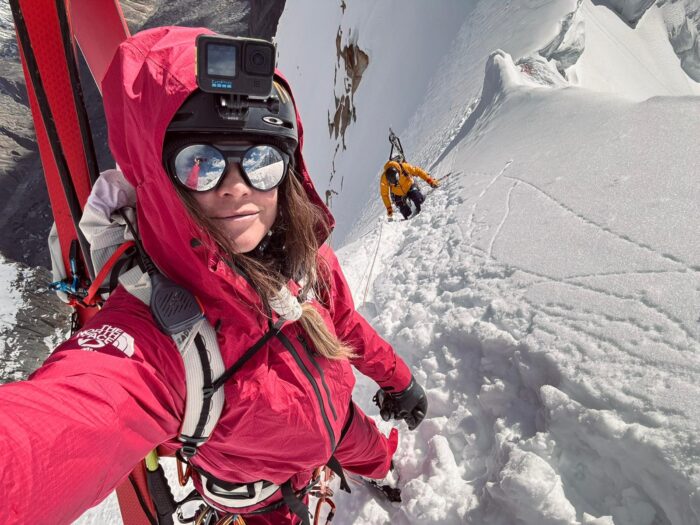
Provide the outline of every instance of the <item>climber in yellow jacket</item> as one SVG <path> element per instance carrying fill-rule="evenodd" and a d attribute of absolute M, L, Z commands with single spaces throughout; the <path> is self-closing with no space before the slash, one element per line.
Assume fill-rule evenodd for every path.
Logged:
<path fill-rule="evenodd" d="M 419 213 L 425 197 L 413 180 L 413 176 L 418 176 L 435 189 L 440 183 L 423 170 L 404 161 L 402 162 L 397 159 L 392 159 L 384 165 L 380 183 L 380 193 L 390 219 L 393 215 L 393 209 L 392 202 L 397 206 L 405 220 L 411 216 L 411 208 L 408 202 L 408 198 L 414 203 L 415 209 L 414 215 Z"/>

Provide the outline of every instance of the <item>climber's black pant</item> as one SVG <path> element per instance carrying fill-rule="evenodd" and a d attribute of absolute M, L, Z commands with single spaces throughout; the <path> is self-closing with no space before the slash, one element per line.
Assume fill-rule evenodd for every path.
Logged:
<path fill-rule="evenodd" d="M 412 211 L 407 199 L 410 199 L 413 203 L 415 207 L 415 211 L 414 215 L 417 215 L 421 210 L 421 204 L 425 201 L 425 197 L 417 186 L 414 184 L 405 196 L 397 196 L 392 193 L 392 198 L 394 203 L 398 208 L 404 219 L 408 219 L 411 215 Z"/>

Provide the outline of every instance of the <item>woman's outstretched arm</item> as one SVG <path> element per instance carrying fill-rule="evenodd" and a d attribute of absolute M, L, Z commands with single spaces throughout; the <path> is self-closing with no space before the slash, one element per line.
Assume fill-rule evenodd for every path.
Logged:
<path fill-rule="evenodd" d="M 149 320 L 151 315 L 146 306 L 121 291 L 127 296 L 116 297 L 84 328 L 60 346 L 29 380 L 3 385 L 0 389 L 0 484 L 0 523 L 10 524 L 51 522 L 57 524 L 70 524 L 86 510 L 102 501 L 149 451 L 177 434 L 184 405 L 184 374 L 177 349 Z"/>

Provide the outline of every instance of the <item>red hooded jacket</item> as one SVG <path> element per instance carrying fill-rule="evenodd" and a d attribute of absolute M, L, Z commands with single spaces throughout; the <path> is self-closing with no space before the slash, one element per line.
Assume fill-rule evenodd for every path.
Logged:
<path fill-rule="evenodd" d="M 183 362 L 171 338 L 158 330 L 148 307 L 119 287 L 99 313 L 83 328 L 60 346 L 29 380 L 0 387 L 0 451 L 1 523 L 52 523 L 70 523 L 85 510 L 103 500 L 150 450 L 163 443 L 178 448 L 177 436 L 184 410 L 185 386 Z M 260 297 L 242 277 L 217 260 L 212 244 L 188 215 L 162 165 L 161 154 L 166 127 L 181 104 L 195 89 L 195 37 L 207 30 L 163 27 L 143 32 L 122 44 L 102 84 L 111 151 L 126 177 L 136 187 L 138 227 L 145 249 L 163 274 L 193 292 L 203 304 L 208 321 L 219 328 L 218 339 L 226 368 L 236 362 L 268 329 Z M 331 361 L 307 351 L 302 344 L 304 335 L 297 323 L 287 323 L 224 387 L 226 400 L 223 413 L 209 441 L 201 447 L 192 462 L 220 480 L 238 483 L 264 479 L 280 484 L 293 477 L 301 483 L 312 469 L 326 463 L 335 448 L 349 408 L 354 379 L 349 360 Z M 320 252 L 331 268 L 329 306 L 313 303 L 333 332 L 353 346 L 358 356 L 351 364 L 382 386 L 403 391 L 410 381 L 410 371 L 396 353 L 354 309 L 351 293 L 333 252 L 325 246 Z M 299 137 L 296 165 L 310 199 L 331 217 L 314 189 L 301 155 L 303 131 L 297 114 Z"/>

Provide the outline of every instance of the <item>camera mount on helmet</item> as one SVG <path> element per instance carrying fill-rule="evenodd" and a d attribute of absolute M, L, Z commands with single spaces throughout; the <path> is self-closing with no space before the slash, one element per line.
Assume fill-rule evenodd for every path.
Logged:
<path fill-rule="evenodd" d="M 212 35 L 200 35 L 197 39 L 197 65 L 196 70 L 198 87 L 177 110 L 166 130 L 166 142 L 177 140 L 181 135 L 204 134 L 225 135 L 252 141 L 261 141 L 275 144 L 292 157 L 298 145 L 298 133 L 295 107 L 284 81 L 275 75 L 275 46 L 263 40 Z"/>
<path fill-rule="evenodd" d="M 196 40 L 197 56 L 197 84 L 202 92 L 220 95 L 218 109 L 221 118 L 231 120 L 241 120 L 246 118 L 248 108 L 253 107 L 265 108 L 273 112 L 278 112 L 279 100 L 270 96 L 272 91 L 276 49 L 274 45 L 266 40 L 215 35 L 199 35 Z"/>

